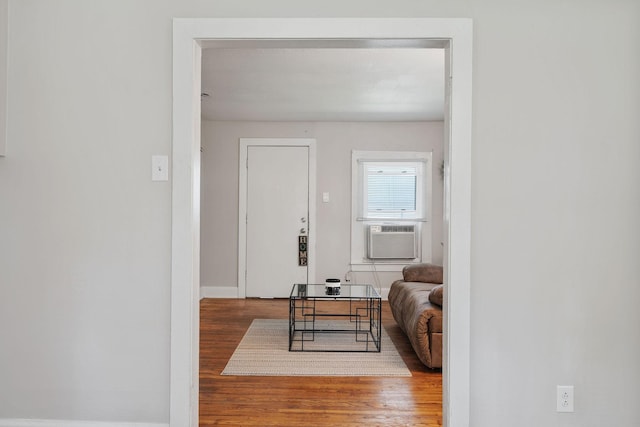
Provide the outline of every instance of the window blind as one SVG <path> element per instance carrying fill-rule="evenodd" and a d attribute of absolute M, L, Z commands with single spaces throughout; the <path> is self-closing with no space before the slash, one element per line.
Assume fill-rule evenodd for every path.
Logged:
<path fill-rule="evenodd" d="M 368 164 L 366 168 L 367 192 L 367 204 L 366 208 L 369 214 L 392 213 L 408 213 L 416 211 L 417 168 L 413 166 L 397 165 L 378 165 Z"/>

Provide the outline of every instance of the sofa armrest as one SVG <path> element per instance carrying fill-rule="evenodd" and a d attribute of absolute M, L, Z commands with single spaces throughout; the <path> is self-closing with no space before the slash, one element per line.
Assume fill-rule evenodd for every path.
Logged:
<path fill-rule="evenodd" d="M 431 303 L 428 298 L 434 283 L 405 282 L 398 280 L 393 283 L 389 291 L 388 300 L 392 314 L 398 325 L 407 336 L 416 354 L 423 364 L 430 368 L 442 368 L 442 339 L 443 315 L 441 307 Z"/>
<path fill-rule="evenodd" d="M 428 298 L 431 303 L 441 307 L 443 306 L 443 294 L 444 290 L 443 285 L 438 285 L 432 289 L 429 293 L 429 294 Z"/>

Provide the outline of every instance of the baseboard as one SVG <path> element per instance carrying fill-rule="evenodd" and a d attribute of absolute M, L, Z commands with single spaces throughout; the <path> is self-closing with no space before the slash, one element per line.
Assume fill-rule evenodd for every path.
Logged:
<path fill-rule="evenodd" d="M 238 298 L 238 287 L 233 287 L 227 286 L 223 287 L 211 286 L 202 286 L 200 289 L 200 299 L 207 298 Z"/>
<path fill-rule="evenodd" d="M 169 423 L 147 423 L 125 422 L 114 422 L 92 421 L 66 420 L 27 419 L 0 419 L 0 427 L 168 427 Z"/>
<path fill-rule="evenodd" d="M 225 287 L 205 286 L 200 287 L 200 299 L 207 298 L 238 298 L 238 287 Z M 387 300 L 389 288 L 381 288 L 381 296 L 383 300 Z M 1 423 L 0 427 L 3 427 Z"/>

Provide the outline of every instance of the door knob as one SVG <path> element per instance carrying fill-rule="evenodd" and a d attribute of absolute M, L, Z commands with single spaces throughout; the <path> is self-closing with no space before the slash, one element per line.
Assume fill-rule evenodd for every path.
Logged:
<path fill-rule="evenodd" d="M 306 218 L 305 217 L 301 217 L 300 221 L 303 223 L 306 223 Z"/>
<path fill-rule="evenodd" d="M 301 228 L 300 231 L 301 234 L 305 234 L 306 233 L 306 229 L 305 228 Z"/>

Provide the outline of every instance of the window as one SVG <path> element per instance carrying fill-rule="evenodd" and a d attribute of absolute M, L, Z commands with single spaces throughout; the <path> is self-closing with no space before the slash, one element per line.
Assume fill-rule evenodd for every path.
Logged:
<path fill-rule="evenodd" d="M 422 215 L 424 200 L 421 196 L 423 185 L 423 163 L 402 161 L 396 162 L 361 161 L 362 187 L 361 195 L 362 199 L 362 219 L 419 219 Z"/>
<path fill-rule="evenodd" d="M 432 152 L 384 152 L 352 151 L 352 215 L 351 264 L 354 271 L 368 271 L 373 265 L 386 267 L 390 270 L 396 270 L 410 262 L 431 262 L 431 233 L 430 212 L 432 160 Z M 401 225 L 408 230 L 415 230 L 416 258 L 380 259 L 370 254 L 369 244 L 373 237 L 371 230 L 380 230 L 389 229 L 388 225 Z M 382 236 L 375 235 L 377 240 Z"/>

